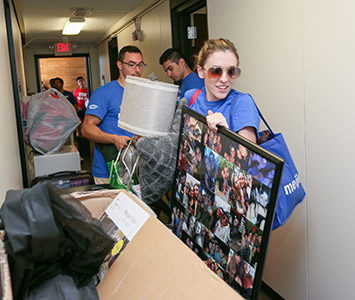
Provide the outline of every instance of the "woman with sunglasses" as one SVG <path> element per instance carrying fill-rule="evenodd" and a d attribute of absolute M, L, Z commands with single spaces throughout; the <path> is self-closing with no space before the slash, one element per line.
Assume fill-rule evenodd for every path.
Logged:
<path fill-rule="evenodd" d="M 197 56 L 197 71 L 200 77 L 204 79 L 205 86 L 198 95 L 195 101 L 190 107 L 206 117 L 209 128 L 217 133 L 217 126 L 224 126 L 252 141 L 256 143 L 256 133 L 259 127 L 259 115 L 253 100 L 250 95 L 232 89 L 233 82 L 240 76 L 239 61 L 239 57 L 236 49 L 233 43 L 226 39 L 220 38 L 221 39 L 207 40 Z M 196 90 L 190 90 L 184 94 L 189 103 Z"/>

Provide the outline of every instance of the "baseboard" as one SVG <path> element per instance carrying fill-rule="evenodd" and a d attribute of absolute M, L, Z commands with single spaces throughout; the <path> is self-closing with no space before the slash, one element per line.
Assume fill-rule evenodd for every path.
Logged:
<path fill-rule="evenodd" d="M 261 289 L 270 299 L 275 300 L 285 300 L 285 299 L 263 281 L 262 280 Z"/>

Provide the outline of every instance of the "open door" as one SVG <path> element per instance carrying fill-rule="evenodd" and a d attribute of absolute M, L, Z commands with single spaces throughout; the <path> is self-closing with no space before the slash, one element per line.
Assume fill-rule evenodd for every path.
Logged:
<path fill-rule="evenodd" d="M 118 79 L 119 75 L 119 70 L 117 67 L 116 63 L 118 59 L 118 50 L 117 37 L 113 37 L 108 43 L 109 60 L 110 66 L 111 81 L 116 80 Z"/>
<path fill-rule="evenodd" d="M 193 70 L 194 55 L 198 54 L 199 51 L 203 44 L 208 38 L 208 29 L 206 0 L 187 0 L 189 1 L 170 0 L 172 29 L 173 46 L 181 51 L 189 61 L 189 63 Z"/>

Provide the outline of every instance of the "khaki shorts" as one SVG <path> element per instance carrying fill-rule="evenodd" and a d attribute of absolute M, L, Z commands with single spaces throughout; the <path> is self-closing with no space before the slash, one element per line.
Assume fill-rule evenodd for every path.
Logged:
<path fill-rule="evenodd" d="M 108 184 L 109 182 L 109 178 L 95 177 L 94 178 L 95 184 Z"/>

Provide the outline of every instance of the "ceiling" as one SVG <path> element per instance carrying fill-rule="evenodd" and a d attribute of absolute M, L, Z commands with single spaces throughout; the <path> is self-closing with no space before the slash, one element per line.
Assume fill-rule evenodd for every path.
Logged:
<path fill-rule="evenodd" d="M 88 11 L 92 15 L 85 17 L 86 25 L 80 34 L 75 36 L 65 36 L 64 41 L 75 43 L 79 45 L 93 45 L 98 39 L 102 38 L 104 34 L 127 14 L 144 1 L 142 0 L 63 0 L 54 2 L 46 0 L 13 0 L 22 33 L 25 40 L 24 44 L 34 46 L 63 41 L 63 37 L 61 33 L 67 20 L 73 16 L 72 9 L 85 9 L 83 10 L 76 10 L 79 16 Z"/>

